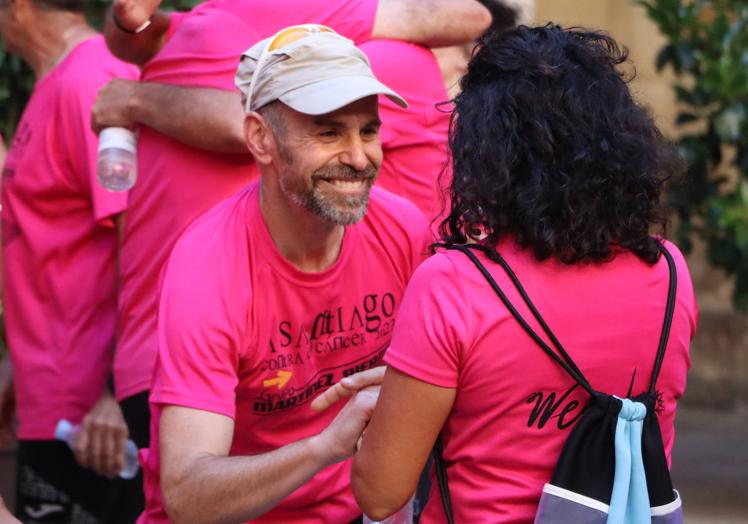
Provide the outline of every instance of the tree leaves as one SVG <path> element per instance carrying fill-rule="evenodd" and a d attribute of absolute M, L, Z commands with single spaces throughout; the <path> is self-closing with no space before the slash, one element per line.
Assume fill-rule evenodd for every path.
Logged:
<path fill-rule="evenodd" d="M 677 144 L 688 164 L 688 183 L 672 188 L 669 201 L 680 218 L 677 233 L 681 245 L 688 250 L 692 235 L 698 235 L 706 241 L 709 261 L 735 278 L 734 305 L 742 310 L 748 308 L 748 4 L 745 0 L 633 0 L 642 5 L 668 41 L 656 57 L 657 70 L 672 67 L 678 79 L 674 90 L 681 109 L 676 118 L 676 125 L 704 131 L 683 135 Z M 727 149 L 735 154 L 723 154 Z"/>

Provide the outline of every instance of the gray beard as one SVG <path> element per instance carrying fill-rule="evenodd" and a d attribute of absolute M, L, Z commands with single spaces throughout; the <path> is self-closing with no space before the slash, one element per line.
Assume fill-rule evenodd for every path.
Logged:
<path fill-rule="evenodd" d="M 294 203 L 308 210 L 323 219 L 337 225 L 347 226 L 359 222 L 365 215 L 368 204 L 370 190 L 377 172 L 375 166 L 369 166 L 365 170 L 358 172 L 347 166 L 335 166 L 318 169 L 312 176 L 313 186 L 311 190 L 300 193 L 289 188 L 285 178 L 281 177 L 280 181 L 281 189 Z M 339 178 L 351 180 L 367 179 L 367 187 L 364 193 L 358 196 L 341 197 L 334 195 L 328 194 L 319 188 L 319 184 L 326 178 Z"/>

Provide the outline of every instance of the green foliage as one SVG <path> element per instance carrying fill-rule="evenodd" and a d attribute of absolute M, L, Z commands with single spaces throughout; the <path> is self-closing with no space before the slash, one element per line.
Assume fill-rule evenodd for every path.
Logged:
<path fill-rule="evenodd" d="M 33 76 L 28 68 L 18 57 L 7 54 L 0 43 L 0 132 L 5 140 L 9 141 L 33 85 Z"/>
<path fill-rule="evenodd" d="M 709 262 L 735 277 L 734 304 L 741 309 L 748 309 L 748 0 L 634 0 L 645 8 L 650 18 L 656 23 L 669 42 L 658 52 L 656 63 L 658 70 L 670 66 L 678 78 L 674 89 L 681 109 L 676 122 L 683 132 L 678 144 L 688 163 L 689 184 L 672 192 L 671 203 L 679 218 L 679 240 L 686 249 L 690 249 L 690 239 L 694 233 L 706 241 Z"/>
<path fill-rule="evenodd" d="M 16 56 L 10 55 L 4 51 L 2 44 L 0 42 L 0 132 L 8 143 L 27 101 L 33 86 L 34 78 L 30 69 Z M 104 12 L 111 3 L 111 0 L 90 0 L 88 12 L 89 19 L 94 27 L 101 28 Z M 174 10 L 184 10 L 193 7 L 200 0 L 164 0 L 162 4 L 162 8 Z"/>

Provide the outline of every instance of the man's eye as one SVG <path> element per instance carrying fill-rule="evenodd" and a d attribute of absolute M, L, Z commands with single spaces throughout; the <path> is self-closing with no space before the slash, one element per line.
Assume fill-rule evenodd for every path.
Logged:
<path fill-rule="evenodd" d="M 324 130 L 326 131 L 322 131 L 318 134 L 322 137 L 333 137 L 337 135 L 337 131 L 335 130 Z"/>
<path fill-rule="evenodd" d="M 376 128 L 365 128 L 361 133 L 367 136 L 373 136 L 378 134 L 380 129 Z"/>

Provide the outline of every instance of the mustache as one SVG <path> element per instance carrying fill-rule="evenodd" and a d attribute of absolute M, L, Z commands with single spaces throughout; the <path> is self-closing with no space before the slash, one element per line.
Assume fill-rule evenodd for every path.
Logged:
<path fill-rule="evenodd" d="M 315 181 L 322 179 L 356 180 L 367 179 L 374 179 L 378 173 L 378 169 L 370 163 L 364 170 L 358 171 L 347 165 L 336 165 L 323 167 L 313 172 L 312 176 L 312 180 Z"/>

